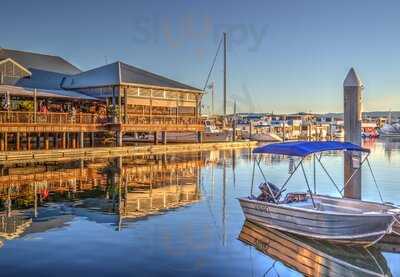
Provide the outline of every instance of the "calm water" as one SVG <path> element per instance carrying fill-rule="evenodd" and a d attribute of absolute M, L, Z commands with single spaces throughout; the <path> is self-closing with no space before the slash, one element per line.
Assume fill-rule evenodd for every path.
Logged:
<path fill-rule="evenodd" d="M 299 238 L 287 237 L 283 234 L 276 234 L 245 222 L 236 197 L 249 195 L 252 169 L 250 150 L 243 150 L 195 153 L 188 155 L 128 158 L 108 160 L 76 161 L 63 164 L 50 163 L 46 164 L 10 166 L 2 169 L 1 183 L 0 260 L 0 276 L 175 276 L 179 275 L 206 276 L 302 276 L 301 272 L 323 273 L 324 264 L 329 264 L 332 259 L 343 261 L 340 266 L 335 266 L 341 276 L 348 274 L 347 267 L 360 276 L 364 276 L 369 272 L 382 272 L 388 275 L 400 276 L 400 255 L 373 248 L 370 253 L 312 242 Z M 372 150 L 371 162 L 383 193 L 384 200 L 400 205 L 400 142 L 377 140 L 364 143 Z M 267 166 L 265 172 L 271 181 L 278 184 L 283 182 L 288 174 L 289 160 L 276 156 L 268 156 L 262 161 Z M 343 183 L 342 155 L 336 153 L 324 154 L 323 161 L 338 184 Z M 363 199 L 379 201 L 379 197 L 369 172 L 363 170 Z M 317 189 L 319 193 L 338 194 L 324 173 L 317 170 Z M 300 171 L 289 184 L 289 191 L 304 190 L 303 176 Z M 305 165 L 311 177 L 312 164 L 309 159 Z M 261 176 L 256 175 L 256 181 L 261 182 Z M 315 261 L 306 260 L 311 255 Z M 35 201 L 37 205 L 35 218 Z"/>

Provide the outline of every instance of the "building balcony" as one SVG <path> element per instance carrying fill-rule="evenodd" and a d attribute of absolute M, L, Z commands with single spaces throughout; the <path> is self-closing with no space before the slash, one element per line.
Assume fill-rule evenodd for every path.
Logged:
<path fill-rule="evenodd" d="M 70 113 L 48 112 L 47 113 L 18 111 L 0 111 L 0 131 L 3 132 L 86 132 L 99 131 L 105 128 L 103 126 L 107 121 L 107 116 L 100 116 L 96 114 L 88 113 L 77 113 L 75 116 Z"/>
<path fill-rule="evenodd" d="M 0 111 L 0 132 L 7 132 L 11 133 L 24 132 L 42 133 L 73 132 L 92 132 L 111 131 L 134 132 L 153 132 L 162 131 L 185 132 L 193 132 L 204 131 L 204 124 L 203 120 L 194 116 L 188 116 L 182 115 L 178 116 L 164 115 L 142 115 L 128 114 L 121 119 L 90 113 L 76 113 L 76 116 L 69 113 L 51 112 L 43 113 L 39 112 L 11 111 Z"/>

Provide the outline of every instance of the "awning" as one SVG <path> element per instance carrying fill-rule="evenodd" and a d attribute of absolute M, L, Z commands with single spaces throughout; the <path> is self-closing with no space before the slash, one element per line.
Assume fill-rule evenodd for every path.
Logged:
<path fill-rule="evenodd" d="M 59 99 L 80 100 L 84 100 L 99 101 L 99 99 L 75 91 L 58 89 L 46 90 L 48 89 L 37 89 L 37 97 L 44 98 L 55 98 Z M 0 95 L 5 93 L 9 93 L 10 95 L 26 97 L 33 97 L 34 93 L 34 89 L 21 87 L 4 85 L 0 85 Z"/>
<path fill-rule="evenodd" d="M 370 152 L 370 150 L 349 142 L 329 141 L 319 142 L 321 141 L 297 141 L 295 142 L 288 142 L 271 144 L 259 147 L 253 150 L 253 153 L 262 153 L 279 154 L 291 156 L 298 156 L 303 157 L 315 153 L 326 151 L 336 150 L 349 151 Z"/>

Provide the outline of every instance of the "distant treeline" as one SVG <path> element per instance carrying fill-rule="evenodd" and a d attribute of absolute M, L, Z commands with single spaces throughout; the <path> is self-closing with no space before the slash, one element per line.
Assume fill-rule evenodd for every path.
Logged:
<path fill-rule="evenodd" d="M 363 112 L 363 117 L 388 117 L 390 112 L 392 118 L 400 118 L 400 111 L 391 111 L 393 112 L 385 111 L 372 111 L 370 112 Z M 343 118 L 343 113 L 326 113 L 328 114 L 323 114 L 323 116 L 330 117 Z"/>

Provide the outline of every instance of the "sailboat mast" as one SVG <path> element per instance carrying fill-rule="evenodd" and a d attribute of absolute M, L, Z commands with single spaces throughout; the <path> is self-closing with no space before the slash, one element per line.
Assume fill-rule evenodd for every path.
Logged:
<path fill-rule="evenodd" d="M 227 33 L 225 32 L 223 33 L 224 51 L 224 74 L 223 93 L 223 103 L 224 107 L 223 108 L 224 116 L 228 115 L 227 114 L 227 86 L 226 88 L 227 82 Z"/>
<path fill-rule="evenodd" d="M 211 114 L 213 117 L 214 113 L 214 103 L 215 89 L 215 85 L 214 80 L 211 85 Z"/>

